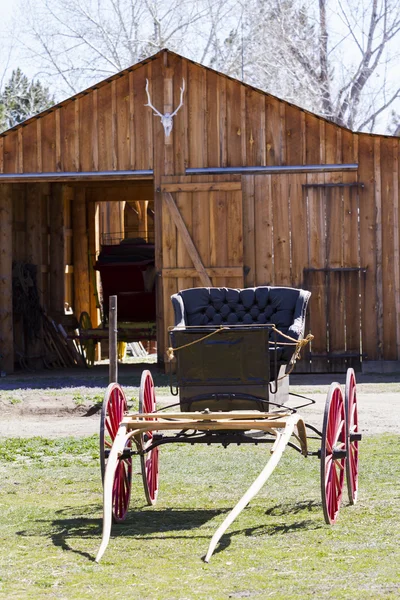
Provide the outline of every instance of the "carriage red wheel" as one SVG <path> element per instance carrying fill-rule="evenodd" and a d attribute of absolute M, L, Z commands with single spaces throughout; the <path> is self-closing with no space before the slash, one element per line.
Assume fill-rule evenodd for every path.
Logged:
<path fill-rule="evenodd" d="M 359 447 L 359 441 L 361 438 L 358 427 L 358 418 L 355 374 L 353 369 L 349 368 L 347 372 L 345 392 L 346 433 L 346 448 L 347 452 L 346 459 L 346 477 L 349 500 L 350 504 L 355 504 L 357 500 L 358 486 L 358 469 Z"/>
<path fill-rule="evenodd" d="M 159 471 L 158 462 L 159 448 L 157 447 L 141 456 L 141 466 L 144 488 L 146 499 L 149 505 L 155 505 L 158 493 Z M 139 413 L 150 413 L 156 411 L 156 400 L 153 380 L 150 371 L 146 370 L 142 373 L 139 397 Z M 142 442 L 143 449 L 152 444 L 153 437 L 153 432 L 148 432 L 143 435 Z"/>
<path fill-rule="evenodd" d="M 113 383 L 108 386 L 104 397 L 101 416 L 100 429 L 100 460 L 102 480 L 104 483 L 104 478 L 108 455 L 125 412 L 127 411 L 127 403 L 125 395 L 120 385 L 116 383 Z M 115 472 L 112 495 L 113 513 L 113 518 L 114 522 L 121 522 L 126 518 L 130 499 L 132 476 L 132 461 L 131 457 L 119 459 Z M 131 448 L 131 442 L 129 439 L 126 449 Z"/>
<path fill-rule="evenodd" d="M 332 383 L 329 390 L 325 406 L 322 436 L 320 473 L 321 475 L 321 490 L 323 511 L 326 523 L 333 524 L 336 520 L 339 510 L 343 491 L 346 449 L 346 423 L 344 401 L 342 392 L 338 383 Z"/>

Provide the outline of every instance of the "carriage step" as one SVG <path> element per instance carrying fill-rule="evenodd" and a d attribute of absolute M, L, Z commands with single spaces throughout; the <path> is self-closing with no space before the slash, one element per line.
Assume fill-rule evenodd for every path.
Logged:
<path fill-rule="evenodd" d="M 361 441 L 362 439 L 362 434 L 360 433 L 353 433 L 351 434 L 350 435 L 350 442 L 352 443 L 357 441 Z"/>

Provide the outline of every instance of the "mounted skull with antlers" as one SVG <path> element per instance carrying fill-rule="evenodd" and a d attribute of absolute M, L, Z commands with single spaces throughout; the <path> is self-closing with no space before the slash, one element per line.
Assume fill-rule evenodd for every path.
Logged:
<path fill-rule="evenodd" d="M 172 130 L 173 124 L 173 118 L 179 110 L 183 105 L 183 96 L 185 89 L 185 79 L 182 80 L 182 86 L 180 89 L 181 93 L 179 106 L 171 113 L 167 112 L 164 114 L 162 114 L 152 105 L 149 90 L 149 82 L 146 78 L 146 91 L 148 99 L 148 103 L 143 106 L 148 106 L 154 110 L 154 116 L 160 117 L 161 122 L 164 128 L 166 138 L 169 137 Z"/>

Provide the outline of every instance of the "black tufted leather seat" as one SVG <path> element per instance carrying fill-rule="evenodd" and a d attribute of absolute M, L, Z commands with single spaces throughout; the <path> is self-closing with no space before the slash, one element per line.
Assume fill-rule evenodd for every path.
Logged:
<path fill-rule="evenodd" d="M 176 327 L 193 326 L 247 325 L 272 323 L 282 332 L 296 339 L 303 337 L 305 325 L 305 317 L 308 301 L 311 294 L 306 290 L 284 287 L 259 286 L 259 287 L 242 289 L 222 288 L 193 288 L 180 291 L 171 297 L 174 309 Z M 279 362 L 289 362 L 293 352 L 293 347 L 280 347 Z M 282 336 L 278 336 L 277 341 L 285 341 Z"/>
<path fill-rule="evenodd" d="M 295 346 L 279 344 L 288 340 L 271 332 L 270 338 L 266 328 L 256 328 L 251 325 L 274 324 L 279 331 L 297 340 L 304 335 L 306 310 L 310 292 L 292 288 L 263 286 L 244 289 L 218 288 L 193 288 L 180 291 L 171 297 L 175 315 L 175 326 L 170 333 L 172 347 L 186 350 L 177 353 L 177 383 L 179 388 L 180 404 L 183 410 L 256 410 L 267 411 L 271 401 L 283 404 L 287 401 L 288 381 L 283 376 L 293 356 Z M 200 327 L 212 328 L 232 325 L 232 329 L 220 333 L 217 338 L 204 338 L 204 331 Z M 272 353 L 269 343 L 271 339 L 277 342 Z M 276 379 L 276 384 L 270 391 L 269 384 Z M 250 327 L 245 334 L 246 325 Z M 202 343 L 193 343 L 197 340 Z"/>

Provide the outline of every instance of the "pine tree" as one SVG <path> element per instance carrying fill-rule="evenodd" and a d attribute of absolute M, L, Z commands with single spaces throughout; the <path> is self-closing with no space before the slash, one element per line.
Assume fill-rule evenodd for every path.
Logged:
<path fill-rule="evenodd" d="M 18 68 L 12 72 L 9 82 L 5 85 L 4 90 L 0 95 L 0 131 L 10 128 L 24 121 L 30 117 L 54 105 L 54 96 L 51 95 L 48 88 L 44 87 L 39 80 L 35 80 L 29 81 L 28 77 Z"/>

